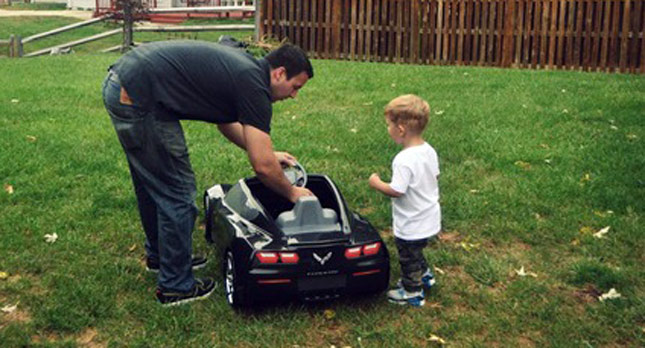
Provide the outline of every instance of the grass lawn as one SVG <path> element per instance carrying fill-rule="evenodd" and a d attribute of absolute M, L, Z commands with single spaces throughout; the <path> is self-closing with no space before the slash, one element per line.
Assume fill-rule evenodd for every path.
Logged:
<path fill-rule="evenodd" d="M 210 299 L 179 308 L 164 309 L 154 301 L 155 277 L 144 270 L 143 238 L 126 162 L 100 98 L 100 86 L 107 66 L 118 58 L 117 54 L 76 55 L 5 60 L 0 65 L 0 184 L 0 273 L 0 307 L 11 313 L 0 312 L 0 345 L 10 347 L 26 346 L 243 347 L 391 347 L 438 346 L 428 338 L 436 334 L 453 347 L 473 346 L 636 347 L 645 345 L 644 199 L 645 195 L 645 77 L 628 75 L 454 67 L 411 66 L 314 60 L 316 75 L 295 100 L 274 104 L 273 136 L 276 148 L 292 152 L 312 172 L 327 173 L 338 183 L 351 208 L 365 215 L 381 231 L 391 251 L 395 250 L 390 230 L 390 201 L 368 188 L 367 179 L 373 171 L 389 179 L 391 160 L 400 149 L 388 139 L 382 112 L 385 103 L 403 93 L 415 93 L 427 99 L 433 108 L 426 138 L 440 153 L 444 233 L 439 241 L 424 251 L 437 270 L 438 285 L 428 294 L 425 308 L 411 309 L 388 304 L 383 295 L 370 298 L 349 298 L 313 305 L 295 303 L 236 313 L 227 306 L 221 286 Z M 184 126 L 199 189 L 253 175 L 244 153 L 225 141 L 213 125 L 185 121 Z M 204 241 L 201 228 L 195 232 L 195 249 L 216 258 Z M 200 272 L 221 279 L 218 260 Z M 623 297 L 601 302 L 597 297 L 613 288 Z M 398 278 L 397 254 L 392 252 L 393 282 Z M 604 227 L 611 227 L 603 239 L 593 236 Z M 57 233 L 56 243 L 46 243 L 43 236 Z M 516 271 L 523 267 L 529 275 L 521 277 Z"/>

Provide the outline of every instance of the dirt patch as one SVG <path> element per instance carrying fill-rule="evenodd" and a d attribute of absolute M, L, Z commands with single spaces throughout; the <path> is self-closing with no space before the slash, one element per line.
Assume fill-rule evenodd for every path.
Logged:
<path fill-rule="evenodd" d="M 446 243 L 455 243 L 459 242 L 463 239 L 459 232 L 457 231 L 447 231 L 440 233 L 438 237 L 441 242 Z"/>
<path fill-rule="evenodd" d="M 103 342 L 98 342 L 97 338 L 98 332 L 93 328 L 87 328 L 76 338 L 76 342 L 80 347 L 95 348 L 102 348 L 107 347 L 107 344 Z"/>
<path fill-rule="evenodd" d="M 579 289 L 574 291 L 573 296 L 579 301 L 583 303 L 592 303 L 598 301 L 598 297 L 602 295 L 602 292 L 591 284 L 587 284 L 583 289 Z"/>

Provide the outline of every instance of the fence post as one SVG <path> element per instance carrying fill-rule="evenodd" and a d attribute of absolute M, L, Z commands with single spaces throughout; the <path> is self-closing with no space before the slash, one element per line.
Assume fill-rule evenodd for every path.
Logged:
<path fill-rule="evenodd" d="M 266 0 L 256 0 L 254 1 L 255 9 L 255 41 L 258 43 L 264 34 L 264 28 L 262 25 L 263 13 L 261 13 L 261 7 L 260 2 Z M 268 22 L 268 18 L 266 18 L 267 20 Z M 273 0 L 268 0 L 271 1 Z"/>
<path fill-rule="evenodd" d="M 13 58 L 14 56 L 14 44 L 15 36 L 12 34 L 11 34 L 9 39 L 8 48 L 8 54 L 9 58 Z"/>

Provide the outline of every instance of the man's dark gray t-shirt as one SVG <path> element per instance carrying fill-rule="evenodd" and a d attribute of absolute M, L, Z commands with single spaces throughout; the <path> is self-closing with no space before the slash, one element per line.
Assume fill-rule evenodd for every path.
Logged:
<path fill-rule="evenodd" d="M 251 125 L 269 134 L 272 111 L 270 88 L 270 66 L 265 59 L 256 59 L 242 51 L 213 43 L 196 41 L 171 41 L 145 44 L 131 51 L 118 60 L 111 68 L 116 72 L 123 86 L 134 103 L 149 109 L 162 108 L 181 119 L 201 120 L 214 123 L 225 123 L 238 122 Z"/>

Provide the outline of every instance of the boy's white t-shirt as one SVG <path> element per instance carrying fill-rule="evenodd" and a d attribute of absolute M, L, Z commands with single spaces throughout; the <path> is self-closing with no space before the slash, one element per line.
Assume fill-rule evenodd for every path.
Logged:
<path fill-rule="evenodd" d="M 423 144 L 407 148 L 398 153 L 395 157 L 392 164 L 392 179 L 390 185 L 392 189 L 403 194 L 399 197 L 392 198 L 393 230 L 395 236 L 405 240 L 416 240 L 430 237 L 439 233 L 441 229 L 441 214 L 439 200 L 439 190 L 437 178 L 440 173 L 437 152 L 425 141 Z"/>

